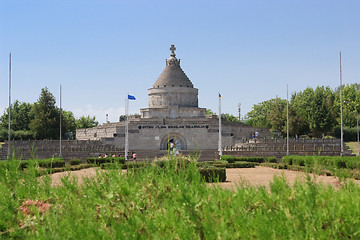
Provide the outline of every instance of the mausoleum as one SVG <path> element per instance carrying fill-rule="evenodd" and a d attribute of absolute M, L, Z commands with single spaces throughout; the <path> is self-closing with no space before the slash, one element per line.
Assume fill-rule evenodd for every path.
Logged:
<path fill-rule="evenodd" d="M 129 150 L 167 150 L 169 142 L 174 143 L 178 150 L 218 150 L 218 145 L 219 131 L 218 118 L 215 116 L 206 116 L 206 108 L 198 107 L 198 91 L 180 66 L 180 59 L 177 59 L 175 53 L 176 47 L 172 44 L 170 50 L 171 51 L 170 58 L 166 60 L 166 65 L 159 77 L 148 91 L 149 100 L 148 104 L 148 108 L 140 109 L 141 113 L 140 117 L 129 119 Z M 116 122 L 114 123 L 106 123 L 97 127 L 86 129 L 78 129 L 75 136 L 80 140 L 100 140 L 105 144 L 110 144 L 119 147 L 125 146 L 125 122 Z M 222 127 L 222 146 L 234 146 L 248 138 L 251 138 L 253 132 L 258 131 L 261 137 L 269 136 L 268 129 L 253 128 L 242 123 L 230 123 L 223 120 Z"/>

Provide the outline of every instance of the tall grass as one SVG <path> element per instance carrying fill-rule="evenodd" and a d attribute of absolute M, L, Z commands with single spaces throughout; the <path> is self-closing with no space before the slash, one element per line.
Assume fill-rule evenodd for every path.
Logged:
<path fill-rule="evenodd" d="M 27 172 L 20 171 L 15 161 L 0 168 L 0 238 L 29 239 L 327 239 L 360 238 L 360 226 L 360 187 L 351 183 L 346 183 L 339 189 L 335 191 L 331 186 L 317 185 L 309 179 L 305 182 L 298 182 L 291 188 L 283 177 L 276 177 L 269 188 L 241 186 L 235 191 L 226 190 L 213 186 L 208 186 L 201 178 L 195 164 L 180 167 L 176 164 L 166 163 L 164 168 L 148 167 L 141 170 L 130 170 L 126 173 L 121 173 L 121 168 L 97 172 L 96 179 L 86 179 L 81 185 L 68 176 L 63 179 L 61 186 L 53 188 L 49 176 L 37 177 L 37 163 L 31 163 Z M 28 200 L 38 200 L 38 204 L 48 204 L 48 211 L 33 204 L 29 206 L 29 211 L 25 213 L 21 210 Z"/>

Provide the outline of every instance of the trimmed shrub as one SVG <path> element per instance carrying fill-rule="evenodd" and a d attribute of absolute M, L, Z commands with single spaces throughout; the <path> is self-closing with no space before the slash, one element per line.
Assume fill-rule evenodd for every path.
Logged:
<path fill-rule="evenodd" d="M 272 163 L 277 163 L 277 161 L 276 157 L 267 157 L 266 159 L 265 157 L 265 162 Z"/>
<path fill-rule="evenodd" d="M 126 163 L 122 165 L 122 169 L 140 168 L 144 167 L 149 166 L 149 164 L 145 162 L 126 162 Z"/>
<path fill-rule="evenodd" d="M 60 168 L 65 166 L 65 162 L 64 159 L 60 158 L 48 158 L 50 159 L 33 160 L 26 160 L 29 161 L 37 161 L 39 166 L 39 167 L 48 168 Z"/>
<path fill-rule="evenodd" d="M 224 168 L 211 167 L 207 167 L 205 168 L 199 168 L 199 171 L 203 179 L 207 182 L 216 182 L 217 180 L 220 182 L 225 182 L 226 180 L 226 169 Z"/>
<path fill-rule="evenodd" d="M 253 168 L 255 167 L 255 163 L 249 162 L 233 162 L 235 163 L 230 163 L 226 164 L 226 168 Z"/>
<path fill-rule="evenodd" d="M 229 163 L 234 163 L 235 159 L 234 161 L 235 157 L 228 155 L 224 155 L 226 156 L 221 156 L 221 160 L 227 161 Z"/>
<path fill-rule="evenodd" d="M 124 165 L 117 163 L 101 163 L 100 166 L 101 169 L 122 169 L 122 166 Z"/>
<path fill-rule="evenodd" d="M 265 161 L 264 157 L 235 157 L 228 155 L 224 156 L 223 157 L 222 155 L 221 160 L 225 160 L 229 163 L 233 163 L 237 161 L 246 162 L 254 162 L 261 163 Z"/>
<path fill-rule="evenodd" d="M 73 166 L 74 165 L 78 165 L 82 163 L 82 160 L 80 159 L 71 159 L 69 162 L 69 164 Z"/>
<path fill-rule="evenodd" d="M 104 163 L 119 163 L 124 164 L 125 162 L 125 157 L 109 157 L 105 158 L 101 157 L 102 158 L 90 157 L 92 158 L 87 158 L 86 161 L 91 164 L 101 165 L 99 164 Z"/>
<path fill-rule="evenodd" d="M 352 128 L 345 126 L 343 128 L 343 135 L 344 141 L 356 141 L 357 139 L 357 131 L 356 127 Z M 337 138 L 341 138 L 341 126 L 339 125 L 334 128 L 334 136 Z"/>

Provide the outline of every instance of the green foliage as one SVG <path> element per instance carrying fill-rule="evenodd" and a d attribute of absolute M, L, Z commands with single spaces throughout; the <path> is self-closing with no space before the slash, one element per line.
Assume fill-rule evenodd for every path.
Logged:
<path fill-rule="evenodd" d="M 266 159 L 265 157 L 265 162 L 272 163 L 277 163 L 277 161 L 276 157 L 267 157 Z"/>
<path fill-rule="evenodd" d="M 71 111 L 65 111 L 63 110 L 61 115 L 62 119 L 62 139 L 72 139 L 73 135 L 74 137 L 76 133 L 76 121 L 74 115 Z M 68 132 L 72 133 L 70 135 L 65 133 L 70 133 Z"/>
<path fill-rule="evenodd" d="M 30 123 L 30 128 L 34 135 L 34 138 L 39 139 L 59 139 L 59 122 L 60 116 L 59 111 L 55 104 L 56 103 L 55 98 L 52 93 L 51 94 L 47 88 L 42 88 L 40 96 L 37 102 L 35 102 L 31 110 L 31 114 L 35 116 Z"/>
<path fill-rule="evenodd" d="M 81 159 L 71 159 L 70 161 L 69 159 L 69 164 L 72 165 L 79 165 L 83 162 L 82 161 Z"/>
<path fill-rule="evenodd" d="M 244 162 L 240 161 L 242 162 L 238 162 L 230 163 L 226 164 L 226 168 L 253 168 L 255 167 L 255 163 L 253 162 Z"/>
<path fill-rule="evenodd" d="M 211 166 L 207 166 L 209 167 L 205 167 L 199 168 L 199 171 L 203 179 L 207 182 L 225 182 L 226 180 L 226 169 L 224 168 L 215 167 Z"/>
<path fill-rule="evenodd" d="M 248 162 L 250 162 L 261 163 L 265 161 L 265 158 L 263 157 L 236 157 L 228 155 L 225 155 L 221 157 L 221 160 L 224 160 L 228 162 L 229 163 L 233 163 L 237 161 Z"/>
<path fill-rule="evenodd" d="M 275 98 L 270 100 L 262 102 L 262 103 L 254 105 L 252 111 L 249 112 L 246 117 L 246 123 L 252 126 L 262 127 L 265 128 L 269 128 L 273 131 L 280 131 L 284 133 L 287 130 L 283 128 L 286 126 L 286 100 L 278 98 Z"/>
<path fill-rule="evenodd" d="M 281 159 L 282 163 L 288 165 L 289 169 L 297 170 L 298 167 L 308 168 L 309 171 L 317 173 L 323 173 L 327 175 L 333 175 L 341 177 L 358 177 L 360 173 L 360 157 L 345 157 L 323 156 L 286 156 Z"/>
<path fill-rule="evenodd" d="M 15 102 L 11 104 L 11 129 L 14 131 L 20 131 L 18 130 L 26 131 L 30 130 L 29 125 L 31 120 L 34 116 L 31 113 L 32 104 L 23 102 L 20 103 L 17 99 Z M 6 108 L 3 114 L 0 118 L 0 127 L 7 129 L 8 127 L 8 108 Z"/>
<path fill-rule="evenodd" d="M 87 158 L 86 161 L 91 164 L 94 164 L 99 165 L 103 163 L 119 163 L 124 164 L 125 162 L 125 157 L 109 157 L 105 158 L 101 157 L 102 158 L 90 157 L 92 158 Z"/>
<path fill-rule="evenodd" d="M 17 140 L 26 139 L 33 139 L 33 137 L 29 127 L 30 122 L 33 117 L 31 113 L 32 104 L 26 103 L 24 102 L 20 103 L 17 99 L 11 106 L 11 139 Z M 0 118 L 0 141 L 8 140 L 8 108 L 6 108 L 3 114 Z"/>
<path fill-rule="evenodd" d="M 309 87 L 302 91 L 293 93 L 289 105 L 289 131 L 291 136 L 300 135 L 309 135 L 312 137 L 320 137 L 324 135 L 331 135 L 335 126 L 340 124 L 340 108 L 339 89 L 333 91 L 328 87 L 321 86 L 314 89 Z M 269 128 L 272 130 L 280 130 L 284 136 L 286 129 L 286 100 L 276 98 L 254 105 L 252 110 L 246 115 L 246 123 L 253 126 Z M 343 86 L 343 100 L 345 101 L 343 105 L 343 117 L 345 126 L 353 127 L 356 126 L 356 120 L 357 114 L 360 110 L 360 95 L 359 84 L 351 84 Z"/>
<path fill-rule="evenodd" d="M 232 122 L 241 122 L 238 117 L 235 116 L 231 114 L 227 113 L 223 113 L 221 114 L 221 118 L 223 121 Z M 215 116 L 217 116 L 218 119 L 218 116 L 217 114 L 210 109 L 206 109 L 206 115 Z"/>
<path fill-rule="evenodd" d="M 98 126 L 99 122 L 95 120 L 95 115 L 94 117 L 90 117 L 90 115 L 86 116 L 82 116 L 79 118 L 75 120 L 76 125 L 76 129 L 90 128 Z"/>
<path fill-rule="evenodd" d="M 344 182 L 336 191 L 330 186 L 317 184 L 308 178 L 305 182 L 297 181 L 293 186 L 289 186 L 284 177 L 275 177 L 269 188 L 241 185 L 234 191 L 226 190 L 219 187 L 208 187 L 194 164 L 180 171 L 159 171 L 159 168 L 146 168 L 142 171 L 135 172 L 130 169 L 125 175 L 118 169 L 97 172 L 96 178 L 85 179 L 82 185 L 68 176 L 62 179 L 62 185 L 52 188 L 50 176 L 43 176 L 40 180 L 35 174 L 36 168 L 33 164 L 25 171 L 19 171 L 17 161 L 10 161 L 4 168 L 0 163 L 0 237 L 6 239 L 163 239 L 212 239 L 216 238 L 229 239 L 357 239 L 360 227 L 359 216 L 360 189 L 358 185 Z M 32 205 L 27 213 L 23 206 L 36 200 L 36 205 Z M 49 206 L 41 211 L 38 206 Z"/>
<path fill-rule="evenodd" d="M 353 128 L 344 126 L 343 129 L 343 135 L 344 141 L 357 141 L 357 128 L 355 127 Z M 334 129 L 334 136 L 337 138 L 341 138 L 341 126 L 336 126 Z"/>
<path fill-rule="evenodd" d="M 206 109 L 206 115 L 218 115 L 210 109 Z"/>
<path fill-rule="evenodd" d="M 127 161 L 129 162 L 124 162 L 126 163 L 122 165 L 122 169 L 127 169 L 142 168 L 150 165 L 148 164 L 150 163 L 144 162 L 137 162 Z"/>
<path fill-rule="evenodd" d="M 65 162 L 64 159 L 60 158 L 50 158 L 50 159 L 32 160 L 27 160 L 28 162 L 33 161 L 37 161 L 37 163 L 39 167 L 48 168 L 56 168 L 63 167 L 65 166 Z"/>

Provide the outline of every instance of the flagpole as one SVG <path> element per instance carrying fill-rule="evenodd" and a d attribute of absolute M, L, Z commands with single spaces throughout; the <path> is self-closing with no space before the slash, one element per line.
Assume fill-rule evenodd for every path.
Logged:
<path fill-rule="evenodd" d="M 10 51 L 9 58 L 9 99 L 8 116 L 8 159 L 12 158 L 11 157 L 11 53 Z"/>
<path fill-rule="evenodd" d="M 59 132 L 60 136 L 59 147 L 60 150 L 59 157 L 62 158 L 62 87 L 60 83 L 60 134 Z"/>
<path fill-rule="evenodd" d="M 340 99 L 341 121 L 341 149 L 340 156 L 343 156 L 343 150 L 344 152 L 343 143 L 343 108 L 342 91 L 342 75 L 341 58 L 341 50 L 340 52 Z"/>
<path fill-rule="evenodd" d="M 221 160 L 222 152 L 222 136 L 221 121 L 221 96 L 219 92 L 219 134 L 218 149 L 220 158 Z"/>
<path fill-rule="evenodd" d="M 287 85 L 287 157 L 289 154 L 289 107 L 288 92 L 288 83 Z"/>
<path fill-rule="evenodd" d="M 125 100 L 125 115 L 126 119 L 125 124 L 125 160 L 128 160 L 128 117 L 129 99 L 128 101 L 129 94 L 127 94 L 127 96 Z"/>

